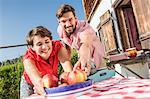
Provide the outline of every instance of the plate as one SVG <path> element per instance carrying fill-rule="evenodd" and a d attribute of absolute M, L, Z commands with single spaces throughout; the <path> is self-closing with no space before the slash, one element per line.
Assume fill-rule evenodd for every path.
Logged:
<path fill-rule="evenodd" d="M 76 90 L 81 91 L 77 89 L 79 89 L 83 88 L 83 90 L 86 89 L 87 91 L 88 88 L 92 88 L 89 86 L 91 86 L 93 82 L 91 81 L 93 80 L 89 80 L 87 81 L 78 83 L 65 86 L 61 86 L 52 88 L 45 88 L 46 95 L 47 94 L 53 94 L 58 93 L 65 92 L 69 91 L 70 92 L 74 90 Z"/>

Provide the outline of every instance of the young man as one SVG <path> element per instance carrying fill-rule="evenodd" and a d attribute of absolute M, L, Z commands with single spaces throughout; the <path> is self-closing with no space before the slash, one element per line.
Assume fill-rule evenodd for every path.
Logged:
<path fill-rule="evenodd" d="M 75 65 L 74 69 L 75 69 L 80 66 L 81 66 L 81 69 L 85 70 L 89 76 L 91 69 L 91 68 L 88 64 L 92 62 L 95 62 L 93 63 L 97 66 L 92 70 L 95 70 L 103 66 L 102 63 L 104 62 L 102 61 L 104 56 L 104 49 L 100 41 L 96 35 L 96 33 L 92 28 L 86 21 L 82 21 L 78 20 L 75 14 L 75 9 L 71 6 L 67 4 L 63 4 L 58 10 L 56 14 L 56 16 L 58 19 L 59 25 L 57 31 L 61 39 L 67 46 L 68 51 L 71 56 L 71 52 L 70 50 L 71 48 L 75 48 L 77 51 L 79 55 L 79 59 L 77 63 Z M 87 67 L 87 68 L 84 67 L 88 66 Z"/>

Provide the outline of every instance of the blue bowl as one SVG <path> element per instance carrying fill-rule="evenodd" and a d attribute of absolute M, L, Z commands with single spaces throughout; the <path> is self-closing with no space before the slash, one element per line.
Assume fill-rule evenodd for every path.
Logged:
<path fill-rule="evenodd" d="M 86 87 L 91 86 L 93 82 L 91 81 L 93 80 L 89 80 L 87 81 L 78 83 L 65 86 L 62 86 L 50 88 L 45 88 L 45 90 L 46 94 L 51 94 L 63 92 L 74 90 Z"/>

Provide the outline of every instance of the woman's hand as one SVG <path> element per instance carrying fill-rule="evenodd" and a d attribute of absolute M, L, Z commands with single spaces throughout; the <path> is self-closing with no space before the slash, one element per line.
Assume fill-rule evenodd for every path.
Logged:
<path fill-rule="evenodd" d="M 39 81 L 39 82 L 35 84 L 33 90 L 34 88 L 34 93 L 45 96 L 46 94 L 46 93 L 43 86 L 42 81 Z"/>

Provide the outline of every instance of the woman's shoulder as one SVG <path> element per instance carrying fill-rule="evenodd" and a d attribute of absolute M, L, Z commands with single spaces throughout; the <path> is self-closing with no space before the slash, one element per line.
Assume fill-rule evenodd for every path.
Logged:
<path fill-rule="evenodd" d="M 54 49 L 52 50 L 59 50 L 62 46 L 63 48 L 63 46 L 60 40 L 52 40 L 52 45 Z"/>
<path fill-rule="evenodd" d="M 25 53 L 23 57 L 23 61 L 26 59 L 33 59 L 31 60 L 37 59 L 37 55 L 38 56 L 30 47 Z"/>
<path fill-rule="evenodd" d="M 61 41 L 59 40 L 52 40 L 53 47 L 54 46 L 61 45 Z"/>

